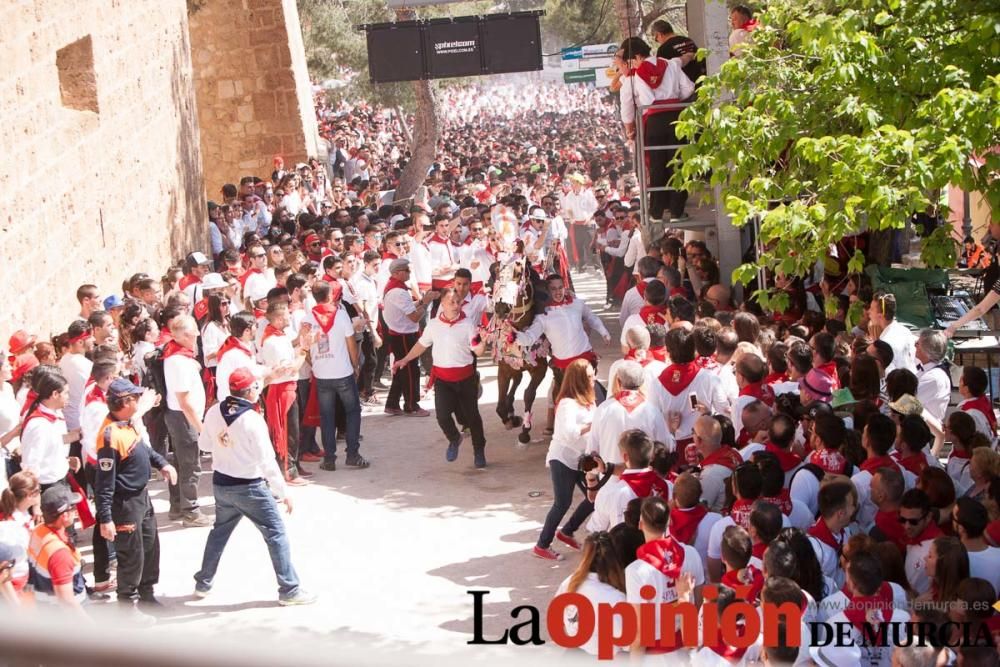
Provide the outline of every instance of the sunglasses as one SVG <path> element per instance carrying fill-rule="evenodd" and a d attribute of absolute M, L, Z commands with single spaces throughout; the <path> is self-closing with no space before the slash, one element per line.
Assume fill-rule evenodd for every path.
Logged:
<path fill-rule="evenodd" d="M 266 253 L 260 253 L 258 254 L 251 254 L 251 258 L 254 259 L 262 258 L 266 257 Z"/>
<path fill-rule="evenodd" d="M 915 519 L 909 519 L 902 516 L 897 517 L 900 524 L 907 524 L 915 526 L 918 525 L 927 518 L 927 514 L 925 514 L 919 518 Z"/>
<path fill-rule="evenodd" d="M 407 244 L 402 242 L 398 242 L 393 244 L 394 247 L 403 247 Z"/>

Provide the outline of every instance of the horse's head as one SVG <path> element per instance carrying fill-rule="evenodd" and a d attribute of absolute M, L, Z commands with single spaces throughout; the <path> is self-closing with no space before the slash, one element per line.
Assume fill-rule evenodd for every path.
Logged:
<path fill-rule="evenodd" d="M 532 308 L 534 291 L 532 283 L 527 274 L 524 259 L 517 259 L 497 269 L 492 291 L 493 297 L 494 314 L 499 321 L 511 320 L 516 324 Z"/>

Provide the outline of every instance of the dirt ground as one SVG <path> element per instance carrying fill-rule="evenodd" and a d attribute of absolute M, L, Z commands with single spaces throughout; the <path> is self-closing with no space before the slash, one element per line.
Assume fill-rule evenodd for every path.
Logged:
<path fill-rule="evenodd" d="M 445 440 L 433 418 L 387 417 L 378 410 L 364 413 L 362 453 L 374 462 L 369 470 L 318 471 L 316 463 L 306 466 L 317 471 L 312 485 L 292 489 L 295 509 L 286 519 L 295 566 L 304 586 L 320 595 L 317 605 L 287 609 L 278 606 L 276 584 L 263 541 L 252 525 L 244 521 L 235 531 L 224 556 L 211 596 L 201 601 L 193 597 L 193 574 L 198 568 L 209 528 L 186 528 L 167 520 L 166 490 L 161 481 L 151 485 L 160 524 L 161 574 L 158 594 L 165 605 L 156 628 L 175 628 L 197 642 L 225 634 L 229 639 L 259 641 L 263 632 L 283 645 L 301 647 L 335 645 L 341 650 L 405 652 L 407 663 L 472 649 L 470 657 L 529 658 L 547 654 L 546 649 L 467 647 L 473 631 L 473 598 L 467 590 L 484 590 L 484 637 L 493 639 L 515 623 L 527 619 L 526 611 L 514 622 L 509 614 L 517 605 L 534 605 L 540 609 L 543 638 L 545 608 L 560 582 L 571 573 L 580 556 L 555 543 L 568 559 L 557 564 L 532 557 L 531 551 L 552 498 L 546 461 L 547 441 L 543 436 L 550 375 L 541 387 L 535 409 L 534 441 L 525 449 L 515 448 L 517 431 L 506 431 L 496 415 L 496 368 L 490 363 L 480 365 L 484 392 L 479 406 L 486 426 L 488 469 L 475 470 L 468 438 L 456 463 L 445 462 Z M 604 307 L 604 279 L 596 273 L 586 273 L 575 277 L 576 290 L 602 318 L 612 333 L 612 348 L 606 347 L 597 335 L 591 335 L 601 359 L 599 378 L 617 357 L 618 313 Z M 201 480 L 202 503 L 212 515 L 211 476 L 205 473 Z M 433 398 L 421 404 L 433 411 Z"/>

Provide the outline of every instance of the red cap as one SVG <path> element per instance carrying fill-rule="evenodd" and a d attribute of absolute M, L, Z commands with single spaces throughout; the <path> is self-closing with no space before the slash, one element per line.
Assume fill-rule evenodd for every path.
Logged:
<path fill-rule="evenodd" d="M 320 240 L 317 234 L 313 233 L 309 233 L 303 240 L 304 245 L 308 245 L 312 242 Z"/>
<path fill-rule="evenodd" d="M 37 337 L 33 335 L 29 335 L 25 330 L 18 330 L 10 337 L 8 347 L 11 355 L 19 355 L 35 344 Z"/>
<path fill-rule="evenodd" d="M 230 391 L 239 391 L 244 390 L 251 386 L 256 380 L 254 374 L 248 368 L 244 367 L 236 370 L 230 375 L 229 382 Z"/>

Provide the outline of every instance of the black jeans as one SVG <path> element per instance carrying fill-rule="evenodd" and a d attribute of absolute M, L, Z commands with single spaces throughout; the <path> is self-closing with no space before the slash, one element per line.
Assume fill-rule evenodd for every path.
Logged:
<path fill-rule="evenodd" d="M 420 374 L 419 362 L 414 360 L 396 372 L 393 378 L 386 401 L 386 407 L 398 409 L 402 398 L 403 410 L 408 411 L 418 410 Z M 403 359 L 418 341 L 419 334 L 416 332 L 398 335 L 387 333 L 385 339 L 388 350 L 396 360 Z"/>
<path fill-rule="evenodd" d="M 165 412 L 165 423 L 169 434 L 178 476 L 178 484 L 169 486 L 170 511 L 188 514 L 199 514 L 198 499 L 198 477 L 201 470 L 198 443 L 198 435 L 183 412 L 167 408 Z"/>
<path fill-rule="evenodd" d="M 307 426 L 302 423 L 306 413 L 311 387 L 311 379 L 299 379 L 297 382 L 297 406 L 299 418 L 299 434 L 298 457 L 304 454 L 309 453 L 318 454 L 320 449 L 316 441 L 316 434 L 317 428 L 313 426 Z"/>
<path fill-rule="evenodd" d="M 103 538 L 100 533 L 100 523 L 94 523 L 92 537 L 92 546 L 94 559 L 93 570 L 95 583 L 107 582 L 110 578 L 110 560 L 115 557 L 115 550 L 114 545 Z M 89 486 L 95 490 L 96 468 L 89 464 L 85 464 L 85 472 Z"/>
<path fill-rule="evenodd" d="M 159 546 L 157 526 L 152 505 L 147 491 L 144 489 L 139 493 L 128 496 L 113 498 L 111 512 L 117 530 L 115 544 L 118 560 L 117 597 L 119 602 L 131 602 L 141 597 L 145 598 L 153 596 L 153 587 L 159 580 Z"/>
<path fill-rule="evenodd" d="M 359 389 L 362 397 L 366 397 L 374 391 L 375 372 L 377 364 L 377 355 L 373 337 L 370 332 L 365 332 L 362 339 L 361 348 L 361 352 L 363 357 L 359 381 Z"/>
<path fill-rule="evenodd" d="M 572 505 L 572 500 L 577 481 L 581 474 L 578 470 L 570 468 L 558 461 L 552 460 L 549 464 L 553 487 L 553 503 L 546 517 L 537 545 L 542 548 L 549 548 L 554 538 L 558 524 Z M 593 504 L 585 498 L 576 509 L 570 519 L 563 528 L 562 532 L 568 535 L 572 535 L 593 511 Z"/>
<path fill-rule="evenodd" d="M 457 382 L 449 382 L 436 379 L 434 385 L 435 411 L 438 424 L 449 441 L 457 440 L 460 434 L 455 422 L 456 420 L 470 429 L 474 450 L 483 450 L 486 443 L 482 419 L 478 409 L 478 381 L 475 373 L 467 379 Z"/>
<path fill-rule="evenodd" d="M 155 407 L 143 416 L 143 421 L 146 427 L 152 449 L 166 458 L 169 451 L 169 435 L 166 427 L 165 420 L 166 406 Z"/>
<path fill-rule="evenodd" d="M 682 143 L 675 134 L 675 125 L 682 110 L 670 110 L 651 115 L 645 122 L 645 146 L 676 145 Z M 678 217 L 683 213 L 687 199 L 687 191 L 670 190 L 650 192 L 649 218 L 659 220 L 667 213 L 672 217 Z M 676 149 L 648 151 L 648 181 L 650 187 L 665 187 L 673 174 L 673 168 L 668 165 L 676 153 Z"/>

